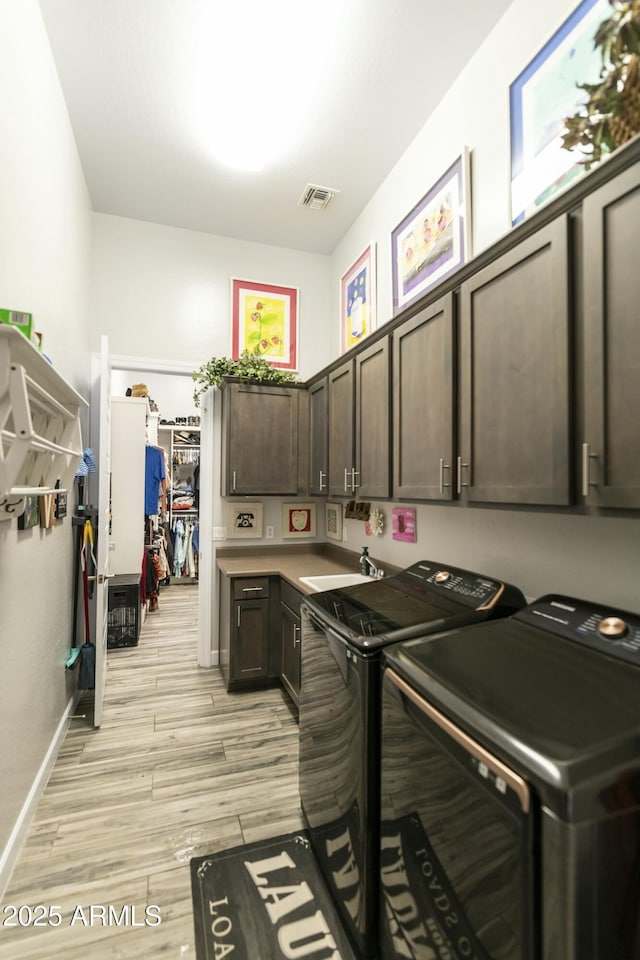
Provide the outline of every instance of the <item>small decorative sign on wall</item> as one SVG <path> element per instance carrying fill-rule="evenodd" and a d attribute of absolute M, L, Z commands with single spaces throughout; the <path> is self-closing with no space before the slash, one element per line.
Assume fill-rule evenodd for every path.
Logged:
<path fill-rule="evenodd" d="M 415 542 L 416 536 L 415 508 L 393 508 L 392 515 L 392 535 L 394 540 L 409 542 Z"/>
<path fill-rule="evenodd" d="M 283 521 L 282 532 L 283 538 L 292 538 L 315 537 L 316 533 L 316 506 L 314 503 L 288 504 L 283 504 Z"/>

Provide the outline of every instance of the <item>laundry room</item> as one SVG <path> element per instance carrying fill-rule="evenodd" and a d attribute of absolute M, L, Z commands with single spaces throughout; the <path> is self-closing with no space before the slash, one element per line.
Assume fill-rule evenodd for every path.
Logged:
<path fill-rule="evenodd" d="M 0 129 L 4 146 L 0 185 L 0 606 L 5 667 L 0 678 L 0 959 L 157 956 L 397 960 L 401 957 L 500 960 L 640 960 L 637 917 L 640 799 L 634 698 L 640 691 L 640 381 L 636 233 L 640 215 L 639 56 L 625 18 L 640 32 L 638 4 L 621 0 L 463 0 L 458 13 L 414 0 L 305 7 L 287 0 L 225 7 L 200 0 L 0 0 Z M 595 82 L 607 68 L 622 96 L 604 127 Z"/>

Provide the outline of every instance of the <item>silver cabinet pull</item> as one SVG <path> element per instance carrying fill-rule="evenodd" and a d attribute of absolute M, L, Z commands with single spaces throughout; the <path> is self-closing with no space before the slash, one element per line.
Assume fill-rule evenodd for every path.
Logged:
<path fill-rule="evenodd" d="M 359 478 L 360 473 L 352 466 L 351 473 L 351 488 L 353 493 L 359 487 L 359 483 L 356 483 L 356 477 Z"/>
<path fill-rule="evenodd" d="M 597 482 L 591 480 L 591 467 L 590 460 L 597 460 L 597 454 L 590 453 L 590 446 L 588 442 L 583 442 L 582 447 L 582 496 L 586 498 L 589 495 L 590 487 L 597 487 Z"/>
<path fill-rule="evenodd" d="M 241 608 L 239 604 L 237 607 L 237 623 L 238 629 L 241 625 Z"/>
<path fill-rule="evenodd" d="M 326 484 L 323 479 L 324 478 L 326 479 L 327 474 L 320 468 L 319 475 L 319 488 L 320 492 L 326 489 Z"/>
<path fill-rule="evenodd" d="M 300 626 L 296 624 L 294 624 L 294 647 L 299 645 L 300 643 Z"/>
<path fill-rule="evenodd" d="M 237 471 L 233 470 L 232 475 L 232 491 L 235 492 L 236 488 L 236 472 Z"/>
<path fill-rule="evenodd" d="M 242 592 L 244 593 L 253 592 L 260 592 L 264 589 L 260 586 L 253 586 L 255 587 L 246 588 L 242 588 Z"/>
<path fill-rule="evenodd" d="M 462 479 L 462 468 L 469 468 L 469 464 L 462 461 L 462 457 L 458 455 L 457 462 L 457 493 L 460 494 L 462 486 L 469 486 L 469 481 L 463 482 Z"/>
<path fill-rule="evenodd" d="M 348 484 L 348 472 L 349 474 L 348 468 L 345 467 L 344 472 L 344 489 L 345 493 L 349 493 Z"/>
<path fill-rule="evenodd" d="M 443 493 L 445 488 L 449 488 L 450 484 L 449 482 L 445 483 L 444 480 L 444 470 L 450 470 L 450 465 L 444 462 L 444 458 L 440 458 L 439 465 L 439 483 L 440 493 Z"/>

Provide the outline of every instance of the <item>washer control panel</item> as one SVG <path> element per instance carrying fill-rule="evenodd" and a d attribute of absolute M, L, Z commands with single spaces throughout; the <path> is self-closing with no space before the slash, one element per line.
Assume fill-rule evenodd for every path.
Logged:
<path fill-rule="evenodd" d="M 585 602 L 567 597 L 546 595 L 518 613 L 517 617 L 538 627 L 582 643 L 590 647 L 640 666 L 640 615 L 589 604 Z"/>
<path fill-rule="evenodd" d="M 412 578 L 415 582 L 433 587 L 439 588 L 450 594 L 454 594 L 456 599 L 463 600 L 469 603 L 472 607 L 480 608 L 491 603 L 505 587 L 502 583 L 459 568 L 442 566 L 428 562 L 423 561 L 414 564 L 402 573 L 401 577 Z"/>

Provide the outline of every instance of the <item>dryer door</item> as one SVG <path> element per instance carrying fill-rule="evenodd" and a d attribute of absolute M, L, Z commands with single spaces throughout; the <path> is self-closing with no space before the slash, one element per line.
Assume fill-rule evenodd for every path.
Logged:
<path fill-rule="evenodd" d="M 382 956 L 387 960 L 411 957 L 447 957 L 454 960 L 531 960 L 536 956 L 534 940 L 535 922 L 532 796 L 527 783 L 430 704 L 390 668 L 385 670 L 383 681 L 381 879 Z"/>

